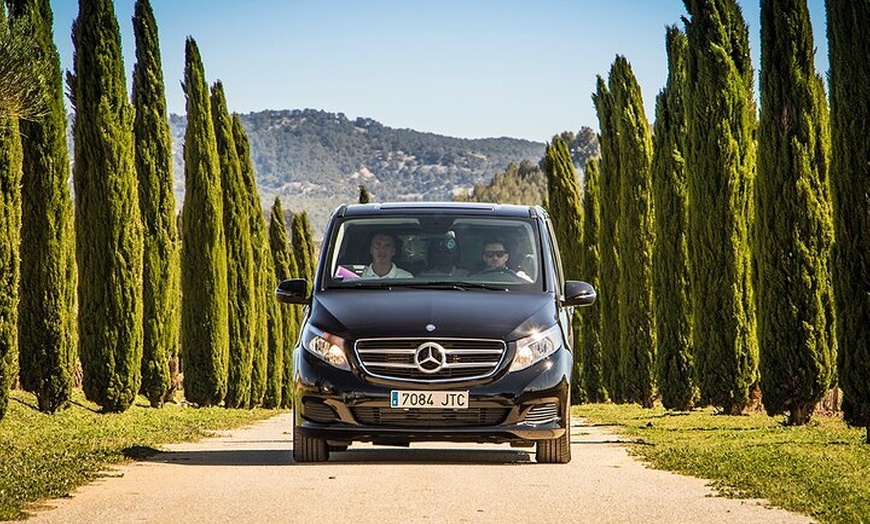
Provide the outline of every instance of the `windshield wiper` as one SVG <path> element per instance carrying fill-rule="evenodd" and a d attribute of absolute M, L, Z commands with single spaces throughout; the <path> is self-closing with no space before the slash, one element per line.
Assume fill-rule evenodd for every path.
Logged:
<path fill-rule="evenodd" d="M 350 281 L 346 280 L 341 283 L 336 285 L 337 288 L 350 288 L 373 289 L 388 289 L 396 286 L 396 281 L 381 281 L 373 279 L 359 279 Z"/>
<path fill-rule="evenodd" d="M 407 287 L 431 289 L 453 289 L 457 290 L 482 289 L 496 291 L 509 291 L 506 287 L 491 283 L 459 281 L 429 281 L 427 282 L 417 282 L 402 287 Z"/>

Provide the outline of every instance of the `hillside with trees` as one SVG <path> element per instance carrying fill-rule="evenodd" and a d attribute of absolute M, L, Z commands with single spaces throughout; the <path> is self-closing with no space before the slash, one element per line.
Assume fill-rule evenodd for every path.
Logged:
<path fill-rule="evenodd" d="M 360 185 L 365 185 L 376 201 L 397 200 L 451 200 L 454 195 L 470 191 L 476 184 L 487 183 L 511 164 L 529 160 L 536 164 L 544 155 L 544 144 L 515 138 L 462 139 L 407 129 L 393 129 L 369 118 L 348 119 L 344 114 L 310 109 L 298 110 L 270 110 L 239 115 L 249 137 L 253 164 L 257 175 L 257 184 L 264 201 L 270 201 L 276 196 L 288 197 L 293 209 L 308 211 L 315 230 L 319 231 L 328 215 L 340 202 L 357 202 Z M 183 198 L 183 151 L 186 117 L 171 114 L 177 197 Z"/>

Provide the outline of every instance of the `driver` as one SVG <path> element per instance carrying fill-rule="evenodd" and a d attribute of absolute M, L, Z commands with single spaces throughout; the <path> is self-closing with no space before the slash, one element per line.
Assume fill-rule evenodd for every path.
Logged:
<path fill-rule="evenodd" d="M 509 269 L 506 266 L 509 259 L 509 254 L 505 247 L 504 242 L 497 240 L 491 240 L 485 243 L 482 254 L 483 261 L 485 265 L 484 272 L 504 271 Z"/>
<path fill-rule="evenodd" d="M 486 242 L 483 249 L 482 258 L 485 265 L 482 273 L 499 272 L 506 273 L 514 275 L 523 280 L 532 281 L 525 273 L 516 273 L 506 265 L 510 257 L 510 255 L 503 241 L 495 239 Z"/>

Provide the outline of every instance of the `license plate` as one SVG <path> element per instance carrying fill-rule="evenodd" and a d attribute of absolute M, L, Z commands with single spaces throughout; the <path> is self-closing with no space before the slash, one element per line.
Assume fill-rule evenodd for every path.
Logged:
<path fill-rule="evenodd" d="M 468 391 L 415 391 L 391 390 L 390 402 L 391 408 L 416 409 L 468 409 Z"/>

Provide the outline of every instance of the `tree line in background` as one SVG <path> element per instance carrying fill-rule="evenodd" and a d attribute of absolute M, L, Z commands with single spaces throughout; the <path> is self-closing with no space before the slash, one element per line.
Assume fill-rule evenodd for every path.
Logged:
<path fill-rule="evenodd" d="M 828 0 L 826 4 L 830 61 L 830 116 L 821 77 L 814 71 L 812 34 L 806 0 L 761 1 L 761 113 L 756 106 L 747 26 L 734 0 L 686 0 L 685 31 L 669 26 L 665 38 L 669 69 L 667 83 L 656 99 L 656 119 L 650 131 L 637 82 L 625 57 L 617 56 L 606 79 L 599 77 L 593 99 L 599 119 L 600 155 L 580 164 L 567 152 L 565 136 L 553 137 L 542 162 L 546 187 L 543 195 L 530 189 L 545 187 L 530 170 L 512 166 L 489 184 L 476 186 L 468 199 L 547 205 L 559 231 L 566 276 L 590 280 L 598 290 L 598 305 L 580 313 L 576 355 L 581 358 L 573 394 L 592 401 L 634 402 L 649 407 L 657 396 L 668 409 L 684 410 L 709 404 L 728 414 L 740 414 L 760 399 L 768 415 L 788 414 L 789 424 L 807 424 L 817 403 L 833 387 L 843 388 L 842 407 L 847 423 L 870 429 L 870 207 L 870 148 L 866 140 L 870 111 L 870 39 L 859 21 L 870 19 L 870 1 Z M 583 166 L 584 179 L 579 178 L 575 166 Z"/>
<path fill-rule="evenodd" d="M 831 83 L 828 102 L 813 63 L 813 46 L 806 0 L 761 1 L 761 112 L 756 104 L 747 25 L 735 0 L 686 0 L 685 30 L 669 27 L 665 36 L 669 72 L 651 129 L 630 63 L 617 55 L 606 78 L 598 77 L 592 99 L 599 118 L 599 135 L 587 128 L 553 137 L 538 165 L 524 160 L 456 199 L 546 205 L 556 223 L 567 277 L 588 279 L 599 290 L 599 304 L 574 317 L 578 367 L 574 398 L 651 405 L 658 398 L 670 410 L 711 404 L 726 414 L 740 414 L 760 398 L 769 415 L 787 413 L 790 424 L 805 424 L 825 391 L 840 386 L 846 422 L 870 429 L 870 211 L 867 128 L 870 117 L 870 38 L 859 22 L 870 18 L 869 0 L 826 0 Z M 66 403 L 80 371 L 84 393 L 108 412 L 127 409 L 139 391 L 158 407 L 177 385 L 180 360 L 185 394 L 195 405 L 288 406 L 291 348 L 301 321 L 298 308 L 278 308 L 269 284 L 293 274 L 313 279 L 314 247 L 307 216 L 295 213 L 289 226 L 277 198 L 267 227 L 257 192 L 248 138 L 237 114 L 230 115 L 222 84 L 208 86 L 199 50 L 191 38 L 186 45 L 185 199 L 178 229 L 172 190 L 172 168 L 156 26 L 147 0 L 138 0 L 134 20 L 137 59 L 131 108 L 125 89 L 117 24 L 110 0 L 82 0 L 74 29 L 75 69 L 66 80 L 75 109 L 75 204 L 70 194 L 61 73 L 51 34 L 51 12 L 47 0 L 6 0 L 9 16 L 0 8 L 0 57 L 24 51 L 43 77 L 31 85 L 39 96 L 17 97 L 0 88 L 0 262 L 4 292 L 0 299 L 0 417 L 5 411 L 9 385 L 17 376 L 23 388 L 36 394 L 40 410 L 54 412 Z M 0 85 L 16 77 L 14 60 L 0 66 Z M 359 202 L 377 199 L 360 185 Z"/>
<path fill-rule="evenodd" d="M 186 42 L 185 90 L 189 124 L 184 141 L 186 197 L 180 218 L 175 209 L 171 137 L 166 106 L 157 27 L 149 0 L 137 0 L 133 22 L 137 59 L 133 75 L 132 102 L 127 97 L 117 20 L 111 0 L 83 0 L 71 34 L 75 45 L 74 68 L 65 79 L 75 115 L 73 126 L 75 203 L 71 195 L 62 78 L 52 34 L 52 15 L 48 0 L 8 0 L 0 5 L 0 58 L 11 58 L 0 66 L 0 270 L 0 420 L 7 411 L 9 386 L 14 382 L 36 395 L 39 409 L 50 414 L 65 406 L 77 384 L 105 413 L 127 410 L 141 392 L 155 408 L 172 398 L 181 384 L 190 403 L 238 408 L 290 406 L 292 350 L 300 323 L 300 308 L 279 308 L 271 292 L 277 281 L 300 273 L 313 275 L 314 245 L 306 213 L 292 214 L 292 247 L 280 201 L 276 198 L 268 227 L 257 190 L 248 138 L 237 114 L 230 114 L 222 83 L 207 84 L 201 58 L 193 38 Z"/>

